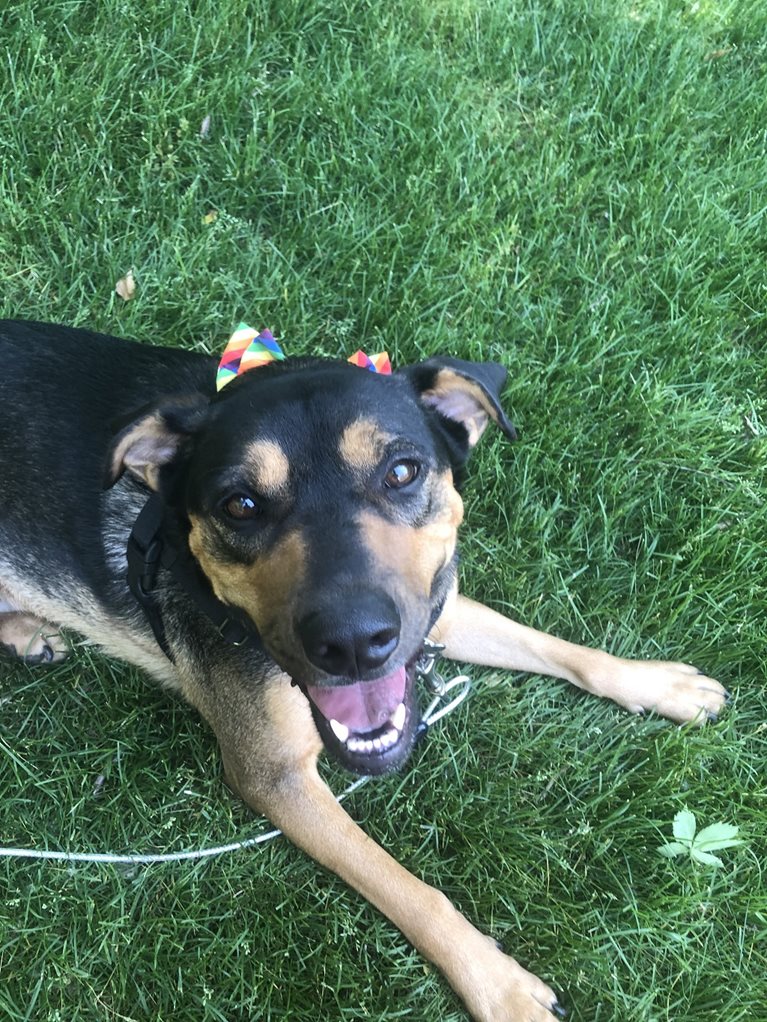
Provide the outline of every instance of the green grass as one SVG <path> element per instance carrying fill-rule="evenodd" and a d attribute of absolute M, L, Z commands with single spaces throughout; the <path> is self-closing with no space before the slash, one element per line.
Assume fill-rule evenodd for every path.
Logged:
<path fill-rule="evenodd" d="M 561 992 L 573 1022 L 728 1022 L 764 1019 L 767 989 L 765 606 L 767 369 L 765 260 L 767 256 L 767 10 L 755 0 L 686 3 L 669 0 L 413 0 L 409 2 L 52 0 L 47 5 L 7 0 L 0 25 L 0 266 L 2 314 L 80 324 L 157 343 L 218 350 L 239 318 L 270 327 L 293 353 L 389 349 L 397 365 L 437 352 L 502 359 L 511 371 L 507 402 L 522 442 L 484 441 L 467 491 L 464 590 L 535 626 L 627 655 L 692 660 L 731 689 L 735 701 L 719 724 L 697 731 L 634 718 L 555 682 L 479 672 L 476 696 L 435 731 L 404 774 L 366 786 L 349 804 L 366 829 Z M 0 861 L 0 1014 L 13 1022 L 451 1020 L 466 1018 L 445 983 L 376 912 L 282 841 L 201 864 L 128 868 Z M 82 649 L 72 663 L 41 673 L 3 664 L 0 682 L 0 842 L 83 850 L 169 850 L 219 844 L 259 826 L 222 786 L 213 737 L 195 714 L 129 670 Z M 747 842 L 715 872 L 655 854 L 685 805 L 705 824 L 738 823 Z M 139 287 L 127 305 L 112 290 L 131 266 Z"/>

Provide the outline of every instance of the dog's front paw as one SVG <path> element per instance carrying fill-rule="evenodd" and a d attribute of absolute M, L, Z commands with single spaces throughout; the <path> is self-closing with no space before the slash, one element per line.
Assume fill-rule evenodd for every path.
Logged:
<path fill-rule="evenodd" d="M 554 993 L 545 983 L 523 968 L 512 958 L 494 947 L 481 963 L 481 977 L 473 977 L 475 982 L 461 991 L 472 1017 L 477 1022 L 551 1022 L 556 1018 L 563 1018 L 565 1014 Z"/>
<path fill-rule="evenodd" d="M 687 664 L 674 662 L 632 661 L 612 657 L 604 676 L 596 681 L 594 691 L 609 698 L 634 713 L 653 711 L 678 723 L 693 722 L 701 724 L 708 720 L 715 720 L 726 704 L 728 694 L 719 682 L 702 674 L 694 667 Z"/>
<path fill-rule="evenodd" d="M 0 644 L 10 656 L 17 657 L 28 665 L 47 664 L 55 664 L 66 658 L 69 652 L 69 648 L 64 638 L 55 626 L 33 615 L 21 612 L 0 613 Z"/>

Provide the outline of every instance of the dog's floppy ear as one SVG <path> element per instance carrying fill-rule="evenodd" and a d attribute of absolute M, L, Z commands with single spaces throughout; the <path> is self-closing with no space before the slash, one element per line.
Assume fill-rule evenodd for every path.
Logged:
<path fill-rule="evenodd" d="M 126 471 L 154 490 L 158 490 L 160 469 L 175 459 L 185 441 L 200 429 L 207 416 L 209 401 L 201 394 L 167 399 L 163 402 L 151 404 L 112 424 L 116 434 L 109 449 L 104 482 L 105 489 L 115 484 Z"/>
<path fill-rule="evenodd" d="M 489 421 L 493 421 L 509 439 L 517 439 L 516 431 L 500 404 L 500 394 L 506 381 L 507 371 L 504 366 L 497 362 L 476 363 L 448 357 L 435 357 L 403 370 L 410 378 L 423 403 L 451 422 L 460 424 L 465 431 L 468 448 L 473 448 L 479 440 Z"/>

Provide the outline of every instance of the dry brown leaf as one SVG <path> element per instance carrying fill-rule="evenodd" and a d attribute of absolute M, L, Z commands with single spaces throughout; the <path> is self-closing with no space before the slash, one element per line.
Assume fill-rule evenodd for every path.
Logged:
<path fill-rule="evenodd" d="M 115 292 L 126 302 L 134 298 L 136 290 L 136 285 L 133 270 L 130 269 L 127 274 L 118 280 L 115 286 Z"/>
<path fill-rule="evenodd" d="M 735 49 L 735 47 L 731 45 L 710 52 L 704 56 L 704 61 L 709 61 L 722 58 L 727 55 Z"/>

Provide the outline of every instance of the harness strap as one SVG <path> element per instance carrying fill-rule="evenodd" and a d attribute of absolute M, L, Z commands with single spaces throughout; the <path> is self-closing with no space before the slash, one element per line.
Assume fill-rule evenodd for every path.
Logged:
<path fill-rule="evenodd" d="M 260 636 L 254 625 L 243 612 L 218 600 L 179 530 L 171 527 L 167 506 L 159 493 L 152 493 L 136 519 L 127 545 L 128 581 L 130 591 L 141 607 L 159 645 L 169 660 L 175 661 L 168 643 L 161 609 L 153 592 L 156 587 L 158 570 L 162 567 L 167 570 L 179 586 L 213 623 L 224 640 L 233 645 L 241 645 L 249 641 L 260 646 Z"/>

